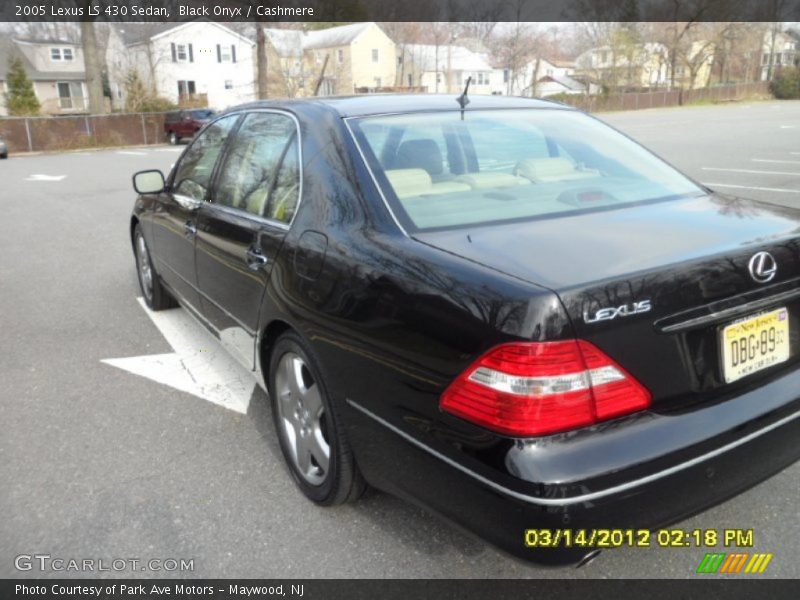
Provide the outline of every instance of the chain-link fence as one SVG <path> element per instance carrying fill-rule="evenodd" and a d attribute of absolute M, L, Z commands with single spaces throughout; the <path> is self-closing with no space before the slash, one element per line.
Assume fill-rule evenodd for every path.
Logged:
<path fill-rule="evenodd" d="M 4 138 L 11 153 L 42 151 L 52 151 L 99 147 L 160 144 L 166 141 L 164 130 L 164 113 L 146 113 L 144 114 L 123 114 L 41 117 L 16 117 L 0 118 L 0 137 Z"/>
<path fill-rule="evenodd" d="M 5 139 L 11 153 L 42 151 L 52 151 L 99 147 L 158 144 L 165 142 L 164 125 L 164 113 L 146 113 L 142 114 L 121 114 L 47 117 L 20 117 L 0 118 L 0 135 Z M 768 82 L 745 83 L 690 90 L 680 90 L 588 96 L 580 95 L 565 95 L 554 98 L 589 112 L 597 112 L 619 110 L 633 110 L 673 106 L 703 101 L 717 102 L 769 96 Z"/>

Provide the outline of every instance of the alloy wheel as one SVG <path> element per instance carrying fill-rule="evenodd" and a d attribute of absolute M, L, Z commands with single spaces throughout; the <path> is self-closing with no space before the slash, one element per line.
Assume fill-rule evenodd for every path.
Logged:
<path fill-rule="evenodd" d="M 329 471 L 331 450 L 327 435 L 325 407 L 322 400 L 320 387 L 315 383 L 308 368 L 302 358 L 296 353 L 288 352 L 281 357 L 275 375 L 275 382 L 280 429 L 294 467 L 307 483 L 317 486 L 323 484 Z"/>

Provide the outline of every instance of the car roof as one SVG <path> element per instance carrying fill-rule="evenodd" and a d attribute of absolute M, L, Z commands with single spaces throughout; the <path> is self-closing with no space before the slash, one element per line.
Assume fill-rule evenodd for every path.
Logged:
<path fill-rule="evenodd" d="M 237 107 L 235 110 L 261 108 L 298 108 L 302 105 L 324 107 L 334 111 L 343 118 L 392 113 L 403 113 L 437 111 L 459 111 L 460 107 L 455 94 L 365 94 L 349 96 L 317 97 L 256 102 Z M 529 98 L 486 95 L 471 95 L 465 110 L 533 108 L 554 108 L 576 110 L 572 107 L 556 102 Z"/>

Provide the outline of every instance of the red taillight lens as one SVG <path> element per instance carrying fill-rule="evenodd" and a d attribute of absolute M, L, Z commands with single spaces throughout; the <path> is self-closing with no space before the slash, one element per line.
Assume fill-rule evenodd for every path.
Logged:
<path fill-rule="evenodd" d="M 581 427 L 646 408 L 651 404 L 650 392 L 594 345 L 582 340 L 553 342 L 514 343 L 497 346 L 482 356 L 449 386 L 440 399 L 440 407 L 445 411 L 492 430 L 514 436 L 528 436 L 543 435 Z"/>

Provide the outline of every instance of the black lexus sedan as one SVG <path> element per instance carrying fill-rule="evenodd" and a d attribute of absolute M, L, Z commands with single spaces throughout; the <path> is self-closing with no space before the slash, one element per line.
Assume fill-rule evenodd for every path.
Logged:
<path fill-rule="evenodd" d="M 575 563 L 593 549 L 585 547 L 527 547 L 527 529 L 655 528 L 675 522 L 744 490 L 800 458 L 800 211 L 720 195 L 685 176 L 625 136 L 586 114 L 557 103 L 519 98 L 472 97 L 468 104 L 448 95 L 381 95 L 263 102 L 240 106 L 214 117 L 184 151 L 166 180 L 158 170 L 138 173 L 130 231 L 142 293 L 153 311 L 181 304 L 220 339 L 269 392 L 278 439 L 292 476 L 306 497 L 325 506 L 356 499 L 368 484 L 419 504 L 517 556 L 545 564 Z"/>

